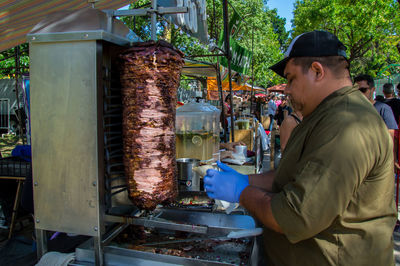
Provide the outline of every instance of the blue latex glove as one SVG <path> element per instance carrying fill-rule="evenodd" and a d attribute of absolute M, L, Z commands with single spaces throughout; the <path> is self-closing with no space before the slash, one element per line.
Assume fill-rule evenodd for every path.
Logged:
<path fill-rule="evenodd" d="M 248 176 L 239 173 L 233 169 L 224 164 L 217 160 L 218 167 L 223 171 L 219 171 L 212 169 L 207 170 L 207 174 L 204 178 L 204 187 L 209 197 L 215 199 L 223 200 L 228 202 L 235 203 L 239 202 L 240 197 L 241 193 L 249 184 Z"/>

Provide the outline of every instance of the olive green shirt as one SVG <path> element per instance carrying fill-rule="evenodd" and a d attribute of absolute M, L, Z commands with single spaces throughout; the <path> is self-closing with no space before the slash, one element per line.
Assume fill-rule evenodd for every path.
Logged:
<path fill-rule="evenodd" d="M 284 234 L 265 229 L 264 236 L 269 265 L 394 265 L 392 234 L 396 220 L 394 196 L 393 146 L 391 137 L 383 121 L 371 103 L 356 88 L 344 87 L 328 96 L 319 106 L 296 127 L 292 133 L 276 173 L 273 189 L 277 193 L 271 200 L 272 213 Z"/>

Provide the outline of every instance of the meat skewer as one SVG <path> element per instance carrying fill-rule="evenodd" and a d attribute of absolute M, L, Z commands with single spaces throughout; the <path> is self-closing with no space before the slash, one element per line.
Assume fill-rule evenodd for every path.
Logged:
<path fill-rule="evenodd" d="M 174 49 L 169 43 L 163 41 L 138 43 L 120 55 L 123 60 L 121 77 L 122 89 L 124 166 L 127 179 L 129 195 L 134 204 L 142 209 L 152 210 L 160 203 L 173 200 L 177 196 L 175 134 L 175 117 L 176 95 L 179 84 L 181 69 L 183 65 L 182 53 Z"/>

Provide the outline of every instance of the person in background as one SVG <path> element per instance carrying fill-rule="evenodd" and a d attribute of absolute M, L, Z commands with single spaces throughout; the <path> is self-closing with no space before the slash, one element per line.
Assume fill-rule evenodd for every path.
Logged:
<path fill-rule="evenodd" d="M 222 150 L 220 153 L 220 158 L 221 160 L 225 158 L 234 158 L 233 155 L 234 152 L 235 154 L 235 147 L 238 146 L 247 145 L 243 142 L 239 141 L 239 142 L 221 143 L 220 144 L 220 150 Z"/>
<path fill-rule="evenodd" d="M 230 131 L 231 127 L 231 124 L 233 119 L 231 117 L 231 101 L 230 94 L 229 94 L 225 97 L 224 108 L 225 122 L 227 126 L 228 136 Z"/>
<path fill-rule="evenodd" d="M 375 89 L 375 84 L 373 78 L 369 75 L 364 74 L 358 76 L 353 80 L 358 84 L 359 89 L 364 95 L 374 106 L 384 121 L 393 140 L 394 146 L 394 169 L 399 169 L 400 167 L 398 163 L 398 151 L 397 147 L 398 139 L 398 125 L 397 123 L 391 107 L 384 102 L 376 101 L 372 99 Z M 389 91 L 386 88 L 386 94 L 387 96 Z"/>
<path fill-rule="evenodd" d="M 385 83 L 383 86 L 383 92 L 386 99 L 385 98 L 385 103 L 389 105 L 391 108 L 393 112 L 396 121 L 399 126 L 400 118 L 400 99 L 396 98 L 395 97 L 393 84 L 389 83 Z M 400 133 L 398 129 L 394 131 L 394 137 L 393 142 L 394 140 L 395 165 L 395 169 L 400 170 L 400 165 L 398 161 L 399 155 L 399 149 L 398 144 L 400 143 L 399 139 L 400 135 Z"/>
<path fill-rule="evenodd" d="M 394 265 L 393 246 L 393 231 L 396 221 L 397 212 L 394 201 L 393 148 L 391 137 L 383 121 L 372 105 L 352 84 L 346 53 L 346 47 L 331 33 L 324 31 L 314 31 L 301 34 L 292 40 L 283 60 L 269 68 L 288 80 L 285 92 L 291 100 L 294 108 L 304 116 L 303 120 L 292 132 L 279 165 L 276 171 L 255 175 L 243 175 L 221 163 L 217 162 L 222 171 L 209 169 L 204 179 L 204 187 L 209 197 L 230 202 L 238 202 L 264 225 L 264 234 L 266 265 Z"/>
<path fill-rule="evenodd" d="M 277 109 L 279 107 L 282 102 L 282 98 L 284 97 L 277 97 L 276 101 L 275 102 Z"/>
<path fill-rule="evenodd" d="M 400 95 L 400 83 L 398 83 L 396 87 L 397 92 L 397 96 L 399 99 Z"/>
<path fill-rule="evenodd" d="M 395 98 L 394 92 L 394 88 L 393 84 L 389 83 L 385 83 L 383 86 L 383 92 L 385 99 L 385 101 L 384 102 L 391 107 L 396 123 L 399 124 L 400 112 L 400 99 Z"/>
<path fill-rule="evenodd" d="M 385 100 L 385 99 L 383 95 L 378 95 L 375 97 L 375 101 L 383 102 L 384 104 Z"/>
<path fill-rule="evenodd" d="M 374 100 L 373 98 L 375 90 L 375 84 L 373 78 L 369 75 L 365 74 L 361 74 L 354 78 L 354 81 L 358 86 L 359 91 L 363 93 L 363 94 L 374 106 L 385 123 L 393 139 L 394 136 L 394 132 L 398 127 L 397 123 L 394 116 L 391 108 L 387 104 Z"/>
<path fill-rule="evenodd" d="M 268 115 L 270 119 L 269 131 L 272 131 L 274 119 L 274 117 L 276 113 L 277 107 L 275 103 L 276 96 L 275 95 L 271 95 L 271 97 L 269 101 L 268 102 Z"/>
<path fill-rule="evenodd" d="M 276 114 L 274 118 L 276 119 L 278 126 L 281 126 L 282 122 L 283 122 L 284 118 L 292 112 L 292 108 L 289 105 L 286 97 L 282 97 L 282 101 L 280 105 L 278 106 Z"/>
<path fill-rule="evenodd" d="M 280 126 L 280 137 L 281 153 L 283 153 L 290 136 L 295 127 L 296 127 L 300 124 L 303 117 L 301 113 L 295 110 L 293 110 L 290 114 L 285 117 L 281 125 Z"/>

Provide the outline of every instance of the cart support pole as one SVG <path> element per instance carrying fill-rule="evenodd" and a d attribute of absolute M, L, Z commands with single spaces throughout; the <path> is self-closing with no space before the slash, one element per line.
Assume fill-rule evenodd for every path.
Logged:
<path fill-rule="evenodd" d="M 227 131 L 227 126 L 225 116 L 225 110 L 223 93 L 222 86 L 220 71 L 219 60 L 216 66 L 217 80 L 217 84 L 219 92 L 219 96 L 221 105 L 221 112 L 222 124 L 224 131 L 224 135 L 223 139 L 226 144 L 228 141 Z"/>
<path fill-rule="evenodd" d="M 254 113 L 253 112 L 253 103 L 252 103 L 254 96 L 254 56 L 253 58 L 254 50 L 254 25 L 253 23 L 252 30 L 252 39 L 251 46 L 252 52 L 251 69 L 251 76 L 252 74 L 251 81 L 251 85 L 250 102 L 250 114 Z M 260 121 L 261 119 L 261 113 L 260 115 Z"/>
<path fill-rule="evenodd" d="M 15 49 L 15 87 L 17 106 L 17 110 L 16 114 L 18 122 L 19 134 L 18 134 L 21 139 L 22 139 L 23 143 L 24 145 L 25 143 L 25 141 L 23 137 L 22 126 L 22 119 L 20 110 L 19 94 L 19 90 L 18 86 L 19 82 L 20 68 L 19 64 L 20 56 L 19 46 L 16 46 Z"/>
<path fill-rule="evenodd" d="M 156 40 L 156 36 L 157 20 L 157 16 L 156 12 L 152 12 L 151 15 L 151 40 L 157 41 Z M 152 0 L 152 8 L 153 10 L 157 10 L 157 0 Z"/>
<path fill-rule="evenodd" d="M 228 64 L 228 72 L 229 84 L 230 100 L 230 104 L 231 110 L 230 108 L 231 124 L 231 141 L 233 142 L 235 141 L 234 136 L 234 125 L 233 112 L 234 114 L 233 105 L 232 85 L 231 74 L 231 62 L 230 41 L 230 35 L 228 27 L 228 2 L 227 0 L 223 0 L 223 18 L 224 26 L 225 50 L 225 54 L 227 58 Z"/>

